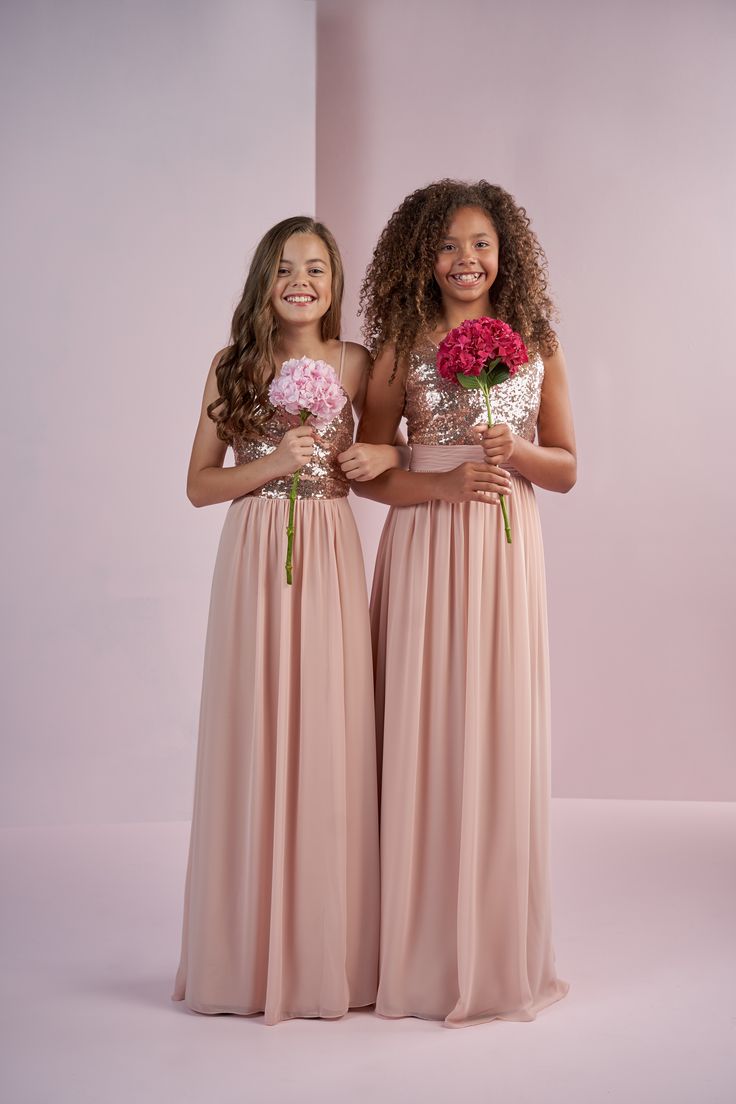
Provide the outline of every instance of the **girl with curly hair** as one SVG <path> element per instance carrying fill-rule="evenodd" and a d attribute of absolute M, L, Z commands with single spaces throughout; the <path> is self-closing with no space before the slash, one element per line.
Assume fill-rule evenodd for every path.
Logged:
<path fill-rule="evenodd" d="M 367 593 L 359 537 L 347 499 L 349 484 L 336 455 L 357 481 L 370 478 L 398 459 L 392 446 L 353 446 L 353 406 L 361 410 L 371 360 L 363 346 L 339 341 L 343 272 L 336 241 L 322 224 L 307 218 L 290 218 L 271 228 L 258 245 L 233 320 L 230 344 L 215 356 L 208 376 L 189 467 L 187 493 L 195 507 L 232 500 L 224 522 L 213 578 L 204 667 L 193 816 L 185 896 L 182 951 L 173 997 L 199 1013 L 264 1013 L 268 1024 L 291 1017 L 335 1017 L 375 1001 L 378 939 L 378 840 L 373 687 Z M 268 403 L 268 386 L 283 361 L 303 355 L 333 364 L 350 401 L 321 433 Z M 284 552 L 291 475 L 301 469 L 292 587 L 285 583 Z M 234 450 L 235 467 L 223 467 L 228 445 Z"/>
<path fill-rule="evenodd" d="M 392 469 L 356 486 L 357 492 L 391 506 L 379 546 L 371 601 L 378 733 L 383 755 L 381 809 L 382 898 L 378 1012 L 387 1017 L 419 1016 L 457 1027 L 495 1019 L 528 1020 L 567 992 L 567 983 L 557 978 L 552 945 L 548 862 L 549 702 L 545 580 L 542 543 L 533 485 L 565 493 L 576 483 L 575 445 L 564 358 L 554 331 L 544 255 L 523 208 L 500 186 L 444 180 L 414 192 L 395 211 L 379 239 L 363 285 L 361 301 L 369 349 L 376 357 L 357 438 L 363 442 L 391 442 L 402 415 L 407 417 L 411 470 Z M 437 346 L 464 319 L 499 317 L 519 332 L 530 352 L 529 363 L 493 392 L 496 424 L 489 428 L 481 391 L 464 389 L 438 376 Z M 514 542 L 506 544 L 498 494 L 507 494 Z"/>

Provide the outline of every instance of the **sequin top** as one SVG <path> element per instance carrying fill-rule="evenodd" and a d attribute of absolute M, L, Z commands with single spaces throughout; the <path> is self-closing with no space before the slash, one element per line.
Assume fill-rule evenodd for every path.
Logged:
<path fill-rule="evenodd" d="M 311 498 L 330 499 L 348 496 L 349 482 L 337 461 L 337 456 L 352 445 L 354 436 L 354 417 L 349 396 L 338 416 L 324 429 L 318 431 L 322 441 L 316 441 L 311 461 L 301 469 L 298 492 L 299 498 Z M 237 437 L 232 442 L 236 465 L 249 463 L 272 453 L 277 447 L 286 431 L 299 424 L 298 418 L 289 415 L 279 408 L 274 410 L 273 414 L 264 427 L 264 435 L 255 438 Z M 289 498 L 292 476 L 288 475 L 273 480 L 249 492 L 249 496 L 276 498 Z"/>
<path fill-rule="evenodd" d="M 440 376 L 436 364 L 437 347 L 427 339 L 410 355 L 405 390 L 404 416 L 407 420 L 408 443 L 426 445 L 473 445 L 478 443 L 471 431 L 474 425 L 488 423 L 484 396 L 480 390 L 468 390 Z M 530 441 L 534 440 L 541 397 L 544 364 L 540 354 L 533 354 L 528 362 L 513 377 L 492 389 L 491 404 L 494 422 L 506 422 L 513 433 Z"/>

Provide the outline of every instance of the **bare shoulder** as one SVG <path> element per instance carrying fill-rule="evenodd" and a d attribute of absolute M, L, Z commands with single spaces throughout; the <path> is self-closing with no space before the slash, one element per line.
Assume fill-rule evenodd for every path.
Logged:
<path fill-rule="evenodd" d="M 208 373 L 205 386 L 205 399 L 207 403 L 212 402 L 218 397 L 219 393 L 217 378 L 217 370 L 224 356 L 229 352 L 230 345 L 219 350 L 215 355 L 212 360 Z"/>
<path fill-rule="evenodd" d="M 399 390 L 403 390 L 408 365 L 402 359 L 401 363 L 397 362 L 396 349 L 394 343 L 388 343 L 379 350 L 373 365 L 373 377 L 377 382 L 393 386 L 398 385 Z"/>
<path fill-rule="evenodd" d="M 545 379 L 549 378 L 553 381 L 567 378 L 567 364 L 563 348 L 558 339 L 553 350 L 546 351 L 542 350 L 540 353 L 544 366 L 545 372 Z"/>
<path fill-rule="evenodd" d="M 345 342 L 345 352 L 343 374 L 342 379 L 343 385 L 350 397 L 356 410 L 360 413 L 362 411 L 363 403 L 371 368 L 371 360 L 367 350 L 357 342 Z"/>
<path fill-rule="evenodd" d="M 209 371 L 209 375 L 215 375 L 219 365 L 225 356 L 230 351 L 231 346 L 227 346 L 217 351 L 212 360 Z"/>
<path fill-rule="evenodd" d="M 345 341 L 345 360 L 346 364 L 355 370 L 366 371 L 370 369 L 372 361 L 368 350 L 362 345 L 356 342 Z"/>

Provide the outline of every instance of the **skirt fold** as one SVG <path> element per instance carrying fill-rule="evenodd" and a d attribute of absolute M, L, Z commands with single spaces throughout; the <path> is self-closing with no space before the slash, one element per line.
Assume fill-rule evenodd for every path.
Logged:
<path fill-rule="evenodd" d="M 492 505 L 432 503 L 390 510 L 379 547 L 371 606 L 376 679 L 377 724 L 382 747 L 382 895 L 381 958 L 377 1012 L 387 1016 L 415 1016 L 442 1020 L 449 1026 L 464 1026 L 495 1018 L 532 1020 L 541 1008 L 565 995 L 568 985 L 556 977 L 551 938 L 548 825 L 549 801 L 549 705 L 546 605 L 542 543 L 534 491 L 527 481 L 515 475 L 508 503 L 514 543 L 506 545 L 500 510 Z"/>
<path fill-rule="evenodd" d="M 297 506 L 293 587 L 286 586 L 284 566 L 288 501 L 253 496 L 234 501 L 226 517 L 214 572 L 205 654 L 194 805 L 186 885 L 182 950 L 173 996 L 199 1012 L 264 1013 L 268 1024 L 294 1016 L 334 1017 L 375 1000 L 378 939 L 378 833 L 372 673 L 369 627 L 362 554 L 353 516 L 346 499 L 302 499 Z"/>

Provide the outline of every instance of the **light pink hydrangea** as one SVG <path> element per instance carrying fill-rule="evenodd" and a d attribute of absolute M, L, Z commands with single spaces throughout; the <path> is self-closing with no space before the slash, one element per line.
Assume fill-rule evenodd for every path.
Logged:
<path fill-rule="evenodd" d="M 271 383 L 269 389 L 269 400 L 273 406 L 283 408 L 291 414 L 300 414 L 306 410 L 315 425 L 326 426 L 335 418 L 347 401 L 347 397 L 340 384 L 333 368 L 324 361 L 303 357 L 286 361 L 282 366 L 280 374 Z"/>

